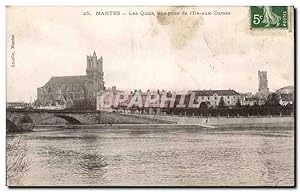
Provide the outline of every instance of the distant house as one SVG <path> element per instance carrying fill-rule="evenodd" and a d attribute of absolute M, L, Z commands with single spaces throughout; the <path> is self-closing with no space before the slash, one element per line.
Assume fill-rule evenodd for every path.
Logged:
<path fill-rule="evenodd" d="M 110 112 L 114 111 L 113 107 L 115 100 L 116 95 L 119 91 L 118 92 L 115 86 L 111 87 L 113 88 L 108 88 L 97 93 L 97 110 L 105 111 Z M 100 98 L 102 98 L 103 99 L 102 103 L 100 103 Z M 103 95 L 104 93 L 105 95 L 105 96 Z"/>
<path fill-rule="evenodd" d="M 184 106 L 189 107 L 190 98 L 192 93 L 194 93 L 194 103 L 200 105 L 200 107 L 215 107 L 219 106 L 221 100 L 223 100 L 222 105 L 225 106 L 235 106 L 239 101 L 239 93 L 234 90 L 198 90 L 190 91 L 184 94 L 174 92 L 162 90 L 142 92 L 141 90 L 134 90 L 127 94 L 127 98 L 120 103 L 116 107 L 120 109 L 121 107 L 124 111 L 130 104 L 134 104 L 130 107 L 135 110 L 139 110 L 138 104 L 131 99 L 137 99 L 136 95 L 140 95 L 142 108 L 146 108 L 147 112 L 149 113 L 160 111 L 160 108 L 165 108 L 170 106 L 170 101 L 163 103 L 162 97 L 165 96 L 171 98 L 172 94 L 176 94 L 174 103 L 171 108 L 176 107 L 180 102 L 182 95 L 185 95 Z M 97 100 L 100 101 L 101 95 L 104 93 L 106 93 L 102 99 L 101 104 L 105 104 L 102 107 L 98 105 L 98 110 L 107 111 L 114 111 L 117 109 L 113 105 L 117 91 L 115 91 L 108 89 L 102 92 L 99 92 L 99 96 Z M 149 98 L 155 100 L 155 93 L 159 95 L 159 96 L 155 102 L 148 103 L 148 102 L 146 106 L 146 101 L 150 101 Z"/>
<path fill-rule="evenodd" d="M 242 105 L 246 105 L 251 106 L 258 105 L 260 106 L 265 104 L 266 100 L 267 99 L 256 97 L 258 96 L 252 96 L 250 97 L 244 97 L 241 102 Z"/>
<path fill-rule="evenodd" d="M 241 105 L 246 105 L 251 106 L 258 105 L 258 98 L 253 96 L 249 97 L 245 97 L 243 98 L 241 103 L 243 104 Z"/>
<path fill-rule="evenodd" d="M 280 99 L 279 101 L 280 105 L 285 106 L 291 104 L 293 104 L 294 100 L 294 95 L 292 94 L 282 94 L 280 95 Z"/>
<path fill-rule="evenodd" d="M 285 106 L 289 104 L 293 104 L 294 100 L 294 86 L 287 86 L 283 87 L 277 90 L 276 93 L 277 94 L 279 95 L 280 99 L 279 103 L 283 106 Z"/>
<path fill-rule="evenodd" d="M 281 94 L 294 94 L 294 86 L 286 86 L 284 87 L 283 87 L 277 90 L 276 93 Z"/>
<path fill-rule="evenodd" d="M 20 102 L 8 102 L 6 105 L 7 108 L 13 108 L 24 109 L 32 107 L 31 106 L 31 104 L 30 103 Z"/>
<path fill-rule="evenodd" d="M 239 93 L 234 90 L 229 89 L 227 90 L 196 90 L 192 92 L 195 92 L 195 98 L 199 97 L 198 102 L 200 102 L 200 109 L 203 103 L 204 103 L 210 107 L 216 107 L 218 106 L 221 99 L 222 98 L 223 98 L 225 106 L 234 106 L 238 103 L 240 95 Z"/>

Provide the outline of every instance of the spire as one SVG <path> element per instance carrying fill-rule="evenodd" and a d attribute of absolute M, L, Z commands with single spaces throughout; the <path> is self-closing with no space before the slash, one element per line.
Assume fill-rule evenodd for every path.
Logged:
<path fill-rule="evenodd" d="M 93 54 L 94 58 L 96 56 L 96 52 L 94 50 Z"/>

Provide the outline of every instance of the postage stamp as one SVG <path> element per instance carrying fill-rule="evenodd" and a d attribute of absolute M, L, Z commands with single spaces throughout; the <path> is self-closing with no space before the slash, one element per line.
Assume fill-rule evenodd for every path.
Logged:
<path fill-rule="evenodd" d="M 251 29 L 258 28 L 283 28 L 287 29 L 288 27 L 288 7 L 286 6 L 251 6 L 250 9 L 250 15 Z"/>

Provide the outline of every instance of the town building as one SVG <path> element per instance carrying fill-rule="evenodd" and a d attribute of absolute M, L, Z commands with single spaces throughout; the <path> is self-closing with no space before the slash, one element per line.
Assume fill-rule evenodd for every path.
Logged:
<path fill-rule="evenodd" d="M 281 94 L 294 94 L 294 86 L 286 86 L 284 87 L 283 87 L 277 90 L 276 93 Z"/>
<path fill-rule="evenodd" d="M 253 106 L 257 105 L 260 106 L 265 104 L 266 103 L 266 99 L 257 97 L 258 96 L 251 96 L 249 97 L 245 97 L 241 99 L 241 104 L 247 106 Z"/>
<path fill-rule="evenodd" d="M 19 102 L 7 102 L 6 107 L 8 108 L 23 109 L 27 109 L 32 107 L 31 103 Z"/>
<path fill-rule="evenodd" d="M 117 86 L 111 86 L 113 87 L 109 87 L 104 90 L 98 92 L 97 95 L 97 107 L 96 109 L 101 111 L 112 112 L 117 110 L 114 110 L 114 104 L 117 94 L 122 93 L 123 93 L 122 91 L 118 91 L 116 87 Z M 100 99 L 103 99 L 103 101 L 100 101 Z M 101 104 L 99 103 L 104 102 Z"/>
<path fill-rule="evenodd" d="M 294 103 L 294 86 L 286 86 L 281 88 L 276 91 L 276 94 L 278 94 L 280 99 L 279 102 L 282 106 L 291 105 Z"/>
<path fill-rule="evenodd" d="M 203 106 L 204 102 L 208 107 L 212 107 L 214 108 L 219 106 L 221 98 L 224 102 L 224 106 L 235 106 L 239 101 L 240 103 L 240 94 L 234 90 L 230 89 L 227 90 L 196 90 L 192 92 L 195 92 L 195 98 L 198 98 L 198 102 L 200 102 L 200 109 L 202 105 Z"/>
<path fill-rule="evenodd" d="M 168 91 L 163 90 L 151 91 L 144 92 L 140 90 L 135 90 L 124 94 L 126 95 L 126 99 L 120 103 L 119 102 L 117 107 L 113 107 L 115 100 L 116 95 L 119 91 L 108 89 L 102 92 L 99 92 L 98 103 L 103 102 L 103 107 L 99 106 L 97 110 L 108 111 L 117 111 L 121 109 L 126 110 L 130 109 L 133 110 L 139 110 L 140 107 L 144 110 L 147 110 L 147 113 L 157 112 L 161 110 L 161 108 L 176 108 L 180 101 L 184 95 L 184 100 L 183 102 L 184 108 L 189 108 L 189 105 L 192 93 L 194 94 L 194 105 L 199 104 L 199 108 L 204 108 L 202 109 L 220 107 L 220 105 L 228 107 L 232 107 L 237 105 L 240 101 L 240 94 L 234 90 L 199 90 L 189 91 L 185 93 L 179 93 Z M 170 107 L 170 99 L 164 103 L 162 97 L 166 97 L 170 98 L 174 97 L 174 103 Z M 139 95 L 141 100 L 141 106 L 137 106 L 139 105 L 131 99 L 139 99 L 134 95 Z M 154 99 L 155 95 L 159 95 L 155 102 L 146 104 L 148 99 Z M 100 101 L 101 96 L 102 96 L 103 101 Z M 101 95 L 105 92 L 105 96 Z M 132 105 L 129 103 L 136 103 Z M 221 100 L 223 104 L 220 104 Z"/>
<path fill-rule="evenodd" d="M 248 92 L 244 93 L 240 92 L 240 99 L 241 105 L 248 105 L 249 98 L 253 98 L 255 96 L 250 92 Z"/>
<path fill-rule="evenodd" d="M 258 71 L 259 86 L 257 94 L 257 97 L 261 98 L 265 98 L 266 99 L 268 97 L 269 93 L 268 82 L 267 75 L 267 71 Z"/>
<path fill-rule="evenodd" d="M 267 71 L 260 71 L 259 69 L 258 74 L 258 90 L 256 94 L 254 95 L 253 95 L 250 93 L 244 93 L 240 95 L 241 103 L 243 105 L 251 106 L 258 105 L 260 106 L 265 104 L 267 99 L 270 94 L 268 86 Z"/>
<path fill-rule="evenodd" d="M 294 101 L 294 95 L 290 94 L 282 94 L 280 95 L 280 99 L 279 101 L 280 105 L 285 106 L 289 105 L 293 105 Z"/>
<path fill-rule="evenodd" d="M 85 75 L 75 76 L 56 76 L 52 77 L 45 85 L 37 89 L 37 105 L 41 107 L 44 106 L 57 106 L 59 109 L 62 106 L 67 107 L 71 107 L 75 105 L 81 101 L 87 101 L 92 107 L 96 102 L 96 98 L 97 92 L 105 89 L 104 85 L 103 60 L 102 56 L 98 59 L 95 50 L 93 55 L 87 56 L 87 66 Z"/>

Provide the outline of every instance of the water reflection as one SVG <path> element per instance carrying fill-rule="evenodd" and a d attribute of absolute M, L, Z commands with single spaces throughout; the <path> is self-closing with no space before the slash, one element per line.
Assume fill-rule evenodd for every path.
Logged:
<path fill-rule="evenodd" d="M 226 130 L 220 129 L 211 129 L 179 128 L 166 127 L 163 131 L 157 128 L 151 129 L 130 127 L 122 129 L 115 129 L 111 128 L 103 129 L 66 129 L 57 131 L 40 131 L 18 135 L 15 137 L 27 144 L 29 157 L 34 160 L 28 171 L 20 181 L 20 185 L 202 185 L 253 185 L 257 186 L 268 185 L 293 185 L 294 175 L 294 168 L 293 129 L 237 129 Z M 8 143 L 13 140 L 8 136 Z"/>

